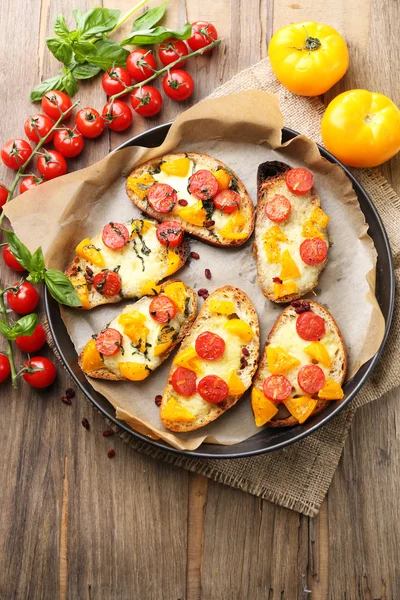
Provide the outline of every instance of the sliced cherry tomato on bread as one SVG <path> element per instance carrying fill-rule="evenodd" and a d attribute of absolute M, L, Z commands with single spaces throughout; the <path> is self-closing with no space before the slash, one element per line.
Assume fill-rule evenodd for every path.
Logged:
<path fill-rule="evenodd" d="M 197 390 L 200 396 L 206 401 L 213 404 L 218 404 L 222 402 L 226 399 L 229 394 L 229 389 L 227 384 L 224 380 L 219 377 L 215 375 L 207 375 L 199 381 L 197 386 Z"/>
<path fill-rule="evenodd" d="M 216 208 L 224 213 L 229 214 L 234 212 L 239 209 L 241 199 L 239 194 L 233 190 L 229 189 L 224 189 L 217 194 L 214 199 L 214 204 Z"/>
<path fill-rule="evenodd" d="M 148 195 L 148 201 L 152 208 L 157 211 L 161 213 L 167 213 L 171 211 L 175 205 L 177 201 L 177 193 L 170 185 L 162 183 L 155 183 L 150 189 Z"/>
<path fill-rule="evenodd" d="M 117 330 L 113 328 L 107 328 L 99 333 L 95 340 L 96 348 L 100 354 L 107 356 L 112 356 L 116 354 L 120 351 L 122 343 L 122 337 L 121 333 Z"/>
<path fill-rule="evenodd" d="M 317 365 L 311 364 L 307 364 L 302 367 L 299 371 L 297 377 L 299 385 L 303 391 L 311 395 L 317 394 L 319 390 L 323 388 L 325 381 L 325 376 L 323 370 Z"/>
<path fill-rule="evenodd" d="M 179 222 L 175 221 L 164 221 L 157 226 L 156 235 L 158 240 L 163 246 L 168 247 L 175 247 L 179 245 L 182 241 L 184 233 L 183 229 Z"/>
<path fill-rule="evenodd" d="M 283 375 L 276 374 L 270 376 L 265 379 L 263 386 L 263 390 L 265 397 L 274 402 L 281 402 L 290 396 L 292 390 L 292 386 L 289 380 Z"/>
<path fill-rule="evenodd" d="M 102 240 L 105 245 L 109 248 L 115 250 L 119 250 L 123 248 L 125 244 L 129 241 L 129 232 L 125 225 L 115 222 L 109 222 L 103 229 L 102 236 Z"/>
<path fill-rule="evenodd" d="M 153 299 L 150 305 L 149 310 L 150 316 L 156 321 L 163 324 L 167 323 L 174 318 L 177 312 L 177 307 L 171 299 L 164 295 L 159 295 Z"/>
<path fill-rule="evenodd" d="M 199 335 L 196 339 L 195 344 L 195 348 L 198 355 L 203 359 L 211 361 L 220 359 L 223 355 L 225 351 L 225 341 L 218 335 L 209 331 L 205 331 Z"/>
<path fill-rule="evenodd" d="M 291 212 L 292 207 L 290 202 L 284 195 L 280 195 L 276 194 L 271 200 L 266 203 L 265 208 L 265 213 L 268 218 L 272 221 L 278 223 L 287 220 Z"/>
<path fill-rule="evenodd" d="M 300 195 L 303 195 L 309 192 L 313 186 L 314 180 L 313 174 L 306 168 L 295 168 L 289 170 L 286 174 L 285 179 L 287 186 L 292 193 Z"/>
<path fill-rule="evenodd" d="M 99 273 L 97 273 L 93 279 L 93 285 L 97 292 L 107 297 L 111 297 L 115 296 L 120 293 L 121 287 L 121 278 L 116 272 L 108 270 L 104 270 Z"/>
<path fill-rule="evenodd" d="M 319 238 L 311 238 L 303 241 L 300 246 L 300 256 L 304 263 L 310 266 L 314 266 L 323 263 L 327 259 L 328 249 L 327 245 L 325 241 Z"/>
<path fill-rule="evenodd" d="M 316 341 L 320 340 L 325 333 L 325 323 L 323 318 L 310 311 L 308 311 L 301 314 L 297 317 L 296 324 L 296 330 L 300 338 L 307 341 Z"/>
<path fill-rule="evenodd" d="M 195 372 L 191 370 L 184 367 L 178 367 L 175 371 L 172 376 L 172 385 L 175 391 L 181 395 L 188 397 L 192 396 L 196 391 L 196 380 L 197 376 Z"/>
<path fill-rule="evenodd" d="M 219 188 L 217 180 L 211 172 L 205 169 L 202 169 L 197 171 L 192 175 L 190 179 L 188 188 L 190 193 L 200 200 L 205 200 L 213 198 L 217 193 Z"/>

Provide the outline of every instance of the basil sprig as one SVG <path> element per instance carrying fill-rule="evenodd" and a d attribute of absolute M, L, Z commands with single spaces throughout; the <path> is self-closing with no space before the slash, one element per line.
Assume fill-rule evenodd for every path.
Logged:
<path fill-rule="evenodd" d="M 132 33 L 125 39 L 121 42 L 121 46 L 132 45 L 146 45 L 160 43 L 169 38 L 175 38 L 181 40 L 189 39 L 192 29 L 190 23 L 186 23 L 181 30 L 172 30 L 160 25 L 156 26 L 164 16 L 166 11 L 167 0 L 159 6 L 149 10 L 134 21 L 132 27 Z"/>
<path fill-rule="evenodd" d="M 40 247 L 32 254 L 26 246 L 22 243 L 14 232 L 8 230 L 4 230 L 7 242 L 11 251 L 16 259 L 29 273 L 27 280 L 35 284 L 44 283 L 52 297 L 61 304 L 73 307 L 80 307 L 82 304 L 70 280 L 61 271 L 54 269 L 46 269 L 42 248 Z M 30 335 L 20 333 L 17 335 Z"/>
<path fill-rule="evenodd" d="M 1 320 L 0 321 L 0 334 L 8 340 L 14 341 L 17 337 L 22 336 L 28 336 L 32 335 L 35 330 L 37 323 L 37 314 L 28 314 L 21 318 L 10 327 L 8 324 Z"/>

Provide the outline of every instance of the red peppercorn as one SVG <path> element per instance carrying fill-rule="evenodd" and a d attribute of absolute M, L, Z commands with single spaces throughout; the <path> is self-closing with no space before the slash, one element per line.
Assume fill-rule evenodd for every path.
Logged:
<path fill-rule="evenodd" d="M 245 347 L 243 347 L 242 350 L 242 354 L 247 357 L 251 354 L 250 353 L 249 350 Z"/>
<path fill-rule="evenodd" d="M 283 283 L 281 279 L 278 277 L 273 277 L 273 282 L 276 283 L 281 284 Z"/>
<path fill-rule="evenodd" d="M 156 395 L 155 398 L 155 404 L 159 407 L 161 405 L 162 399 L 162 395 Z"/>
<path fill-rule="evenodd" d="M 182 206 L 186 206 L 188 205 L 188 201 L 184 199 L 180 199 L 179 201 L 178 199 L 178 204 Z"/>
<path fill-rule="evenodd" d="M 62 396 L 61 398 L 62 402 L 68 405 L 71 405 L 72 403 L 71 399 L 70 398 L 66 396 Z"/>
<path fill-rule="evenodd" d="M 65 392 L 65 396 L 69 399 L 71 399 L 75 397 L 75 391 L 71 388 L 67 388 Z"/>
<path fill-rule="evenodd" d="M 116 433 L 111 429 L 107 430 L 105 430 L 102 435 L 105 437 L 109 437 L 114 435 Z"/>
<path fill-rule="evenodd" d="M 82 423 L 83 427 L 87 430 L 90 430 L 90 426 L 89 421 L 85 418 L 82 419 Z"/>
<path fill-rule="evenodd" d="M 191 258 L 196 259 L 194 260 L 198 260 L 200 257 L 200 256 L 196 251 L 195 253 L 194 251 L 190 253 Z"/>
<path fill-rule="evenodd" d="M 198 295 L 201 297 L 208 296 L 208 290 L 204 288 L 200 288 L 198 291 Z"/>
<path fill-rule="evenodd" d="M 213 220 L 209 220 L 205 222 L 205 227 L 211 227 L 215 225 L 215 221 Z"/>
<path fill-rule="evenodd" d="M 211 279 L 211 273 L 210 269 L 206 268 L 208 269 L 205 269 L 205 276 L 207 279 Z"/>
<path fill-rule="evenodd" d="M 109 449 L 111 450 L 108 450 L 107 454 L 109 458 L 113 458 L 115 455 L 115 450 L 113 449 Z"/>
<path fill-rule="evenodd" d="M 291 304 L 297 314 L 303 314 L 301 313 L 306 312 L 310 311 L 310 305 L 308 301 L 304 300 L 293 300 Z"/>

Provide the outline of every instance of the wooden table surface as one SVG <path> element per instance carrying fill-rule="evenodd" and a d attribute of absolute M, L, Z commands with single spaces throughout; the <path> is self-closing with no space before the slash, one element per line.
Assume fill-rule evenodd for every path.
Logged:
<path fill-rule="evenodd" d="M 0 600 L 160 600 L 247 600 L 342 599 L 394 600 L 400 598 L 399 544 L 400 536 L 400 464 L 398 392 L 358 410 L 337 471 L 318 517 L 312 519 L 133 452 L 119 437 L 103 438 L 104 420 L 79 393 L 70 407 L 59 400 L 71 381 L 59 367 L 57 383 L 46 393 L 36 393 L 21 382 L 17 392 L 7 385 L 1 386 L 0 537 Z M 200 57 L 190 62 L 189 70 L 194 77 L 197 90 L 188 105 L 208 95 L 217 86 L 266 55 L 271 33 L 292 21 L 315 20 L 337 27 L 348 41 L 351 65 L 344 79 L 326 95 L 326 102 L 342 90 L 361 87 L 385 93 L 400 105 L 399 77 L 400 59 L 398 38 L 400 3 L 394 0 L 301 0 L 297 2 L 273 0 L 169 0 L 168 22 L 175 26 L 201 18 L 212 21 L 226 41 L 211 57 Z M 23 121 L 37 109 L 29 104 L 28 92 L 41 79 L 57 74 L 57 64 L 45 47 L 45 37 L 51 33 L 56 14 L 63 13 L 70 22 L 72 9 L 102 4 L 85 0 L 2 0 L 0 12 L 1 99 L 0 142 L 23 135 Z M 151 126 L 172 119 L 187 106 L 166 102 L 160 117 L 147 121 L 135 119 L 133 129 L 123 134 L 104 134 L 99 140 L 88 142 L 82 156 L 69 163 L 78 169 L 95 162 L 124 139 Z M 81 85 L 78 95 L 84 106 L 102 107 L 105 100 L 99 80 Z M 383 173 L 400 193 L 400 155 L 382 168 Z M 113 0 L 108 6 L 129 10 L 134 0 Z M 2 266 L 1 280 L 10 282 L 11 272 Z M 0 179 L 8 183 L 6 168 L 1 166 Z M 90 421 L 90 432 L 81 426 L 83 416 Z M 110 461 L 106 451 L 113 446 L 116 457 Z"/>

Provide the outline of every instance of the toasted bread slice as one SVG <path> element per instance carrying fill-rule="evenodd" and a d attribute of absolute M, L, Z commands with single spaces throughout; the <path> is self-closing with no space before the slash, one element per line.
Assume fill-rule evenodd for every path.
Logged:
<path fill-rule="evenodd" d="M 161 420 L 165 427 L 176 432 L 192 431 L 204 426 L 217 418 L 233 406 L 250 386 L 254 374 L 257 368 L 259 352 L 259 326 L 257 314 L 248 296 L 240 289 L 230 286 L 224 286 L 213 292 L 205 302 L 191 330 L 182 343 L 170 370 L 160 409 Z M 173 375 L 179 366 L 195 372 L 197 389 L 202 378 L 208 375 L 216 375 L 228 384 L 228 395 L 220 404 L 214 404 L 207 401 L 197 392 L 188 397 L 176 392 L 172 383 Z M 198 336 L 205 332 L 212 332 L 222 338 L 225 343 L 222 357 L 216 360 L 206 360 L 199 357 L 195 348 Z"/>
<path fill-rule="evenodd" d="M 258 282 L 264 295 L 269 299 L 278 303 L 286 303 L 304 296 L 317 285 L 319 276 L 326 264 L 327 260 L 315 265 L 306 264 L 300 255 L 300 246 L 304 241 L 318 238 L 328 247 L 327 226 L 329 219 L 320 206 L 320 199 L 313 189 L 303 195 L 291 193 L 284 179 L 291 167 L 282 162 L 265 162 L 259 165 L 257 179 L 258 197 L 253 254 L 257 264 Z M 266 214 L 266 204 L 277 196 L 284 196 L 290 202 L 291 210 L 287 219 L 280 222 L 270 220 Z"/>
<path fill-rule="evenodd" d="M 103 241 L 103 232 L 97 234 L 90 239 L 86 238 L 76 248 L 77 255 L 65 272 L 66 276 L 70 279 L 82 303 L 82 309 L 90 309 L 100 305 L 119 302 L 124 298 L 137 298 L 157 292 L 157 283 L 178 271 L 185 263 L 189 255 L 189 244 L 186 237 L 178 246 L 168 248 L 160 243 L 156 234 L 158 223 L 148 220 L 133 219 L 127 223 L 121 224 L 127 228 L 129 235 L 129 241 L 119 250 L 114 250 L 106 246 Z M 97 290 L 93 284 L 93 278 L 105 269 L 116 272 L 120 278 L 121 288 L 120 292 L 112 296 L 104 294 L 100 285 Z"/>
<path fill-rule="evenodd" d="M 317 365 L 323 372 L 326 380 L 331 380 L 341 387 L 345 378 L 347 367 L 347 357 L 344 342 L 340 331 L 334 319 L 327 309 L 312 300 L 298 300 L 284 310 L 275 323 L 268 337 L 257 373 L 254 379 L 252 391 L 252 400 L 253 410 L 256 414 L 253 392 L 257 390 L 261 391 L 264 402 L 269 403 L 263 392 L 263 386 L 267 377 L 279 373 L 276 369 L 270 370 L 267 353 L 268 348 L 281 348 L 291 356 L 287 360 L 296 359 L 300 362 L 286 372 L 288 364 L 285 360 L 281 365 L 281 374 L 287 378 L 292 386 L 290 399 L 307 398 L 314 400 L 315 408 L 308 414 L 304 414 L 305 420 L 312 414 L 317 414 L 325 408 L 329 400 L 321 398 L 318 393 L 312 394 L 307 393 L 300 387 L 297 377 L 300 369 L 307 364 Z M 303 349 L 308 348 L 313 342 L 302 339 L 298 334 L 296 328 L 297 319 L 305 312 L 311 311 L 323 319 L 325 326 L 325 332 L 319 339 L 319 344 L 324 346 L 323 354 L 316 357 L 315 351 L 306 353 Z M 283 404 L 274 402 L 279 411 L 265 424 L 269 427 L 291 426 L 299 423 L 298 419 L 286 409 L 284 399 Z M 341 399 L 343 392 L 336 389 L 337 397 L 332 399 Z M 326 359 L 325 350 L 329 356 L 329 361 L 324 364 L 319 361 Z M 316 351 L 322 351 L 319 346 Z M 271 355 L 270 360 L 274 360 Z M 299 422 L 304 422 L 302 418 Z M 309 307 L 309 311 L 305 310 Z"/>
<path fill-rule="evenodd" d="M 137 167 L 128 177 L 126 186 L 127 194 L 135 205 L 144 212 L 159 221 L 174 220 L 180 222 L 185 231 L 197 238 L 216 246 L 238 246 L 244 243 L 251 235 L 254 227 L 254 208 L 253 203 L 244 185 L 237 175 L 222 162 L 206 154 L 190 152 L 169 154 L 149 161 Z M 203 169 L 210 171 L 216 176 L 220 190 L 225 189 L 230 189 L 240 195 L 240 209 L 228 214 L 216 209 L 212 199 L 201 201 L 189 192 L 188 188 L 190 177 L 197 171 Z M 155 183 L 169 184 L 177 193 L 178 201 L 170 212 L 162 213 L 154 210 L 148 201 L 148 192 Z"/>
<path fill-rule="evenodd" d="M 168 280 L 160 286 L 160 295 L 166 295 L 172 300 L 178 309 L 175 317 L 166 324 L 160 323 L 154 320 L 149 313 L 149 306 L 154 297 L 146 296 L 136 302 L 125 307 L 123 311 L 108 324 L 104 329 L 113 328 L 120 332 L 122 339 L 119 352 L 112 356 L 101 355 L 97 350 L 95 341 L 91 339 L 80 354 L 78 360 L 80 367 L 86 375 L 94 378 L 110 380 L 131 380 L 136 381 L 144 379 L 164 361 L 190 330 L 191 325 L 197 315 L 197 296 L 194 290 L 179 280 Z M 132 315 L 132 321 L 123 323 L 119 322 L 121 315 Z M 119 365 L 132 362 L 139 367 L 128 366 L 121 370 Z M 137 313 L 143 316 L 137 319 Z"/>

